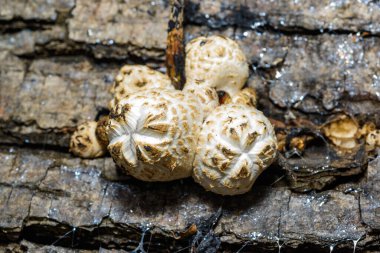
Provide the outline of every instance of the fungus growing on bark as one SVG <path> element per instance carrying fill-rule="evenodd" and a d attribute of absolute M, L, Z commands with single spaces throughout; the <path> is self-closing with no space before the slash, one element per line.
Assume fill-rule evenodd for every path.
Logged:
<path fill-rule="evenodd" d="M 102 143 L 99 139 L 96 134 L 97 125 L 98 125 L 96 121 L 90 121 L 82 124 L 78 126 L 76 130 L 71 137 L 70 144 L 70 152 L 77 156 L 85 158 L 94 158 L 103 156 L 107 152 L 107 148 Z"/>
<path fill-rule="evenodd" d="M 357 122 L 352 118 L 346 115 L 339 115 L 325 124 L 322 128 L 322 130 L 326 136 L 330 139 L 333 144 L 339 148 L 345 150 L 349 150 L 354 149 L 358 145 L 357 141 L 359 134 L 359 126 Z"/>
<path fill-rule="evenodd" d="M 115 81 L 111 89 L 111 94 L 113 95 L 113 99 L 110 101 L 109 108 L 111 109 L 116 106 L 118 102 L 129 94 L 132 94 L 138 91 L 150 89 L 158 89 L 156 90 L 169 89 L 174 90 L 174 88 L 169 77 L 168 76 L 150 68 L 146 66 L 138 65 L 126 65 L 121 68 L 115 79 Z"/>
<path fill-rule="evenodd" d="M 242 89 L 237 95 L 231 98 L 231 102 L 237 104 L 244 104 L 250 106 L 256 107 L 257 101 L 256 91 L 252 88 L 251 87 L 247 87 L 247 88 Z"/>
<path fill-rule="evenodd" d="M 195 158 L 193 175 L 194 179 L 206 189 L 219 194 L 226 195 L 232 195 L 241 194 L 249 191 L 256 179 L 273 161 L 276 155 L 276 151 L 277 147 L 275 134 L 272 126 L 267 118 L 259 111 L 253 107 L 242 104 L 228 104 L 216 108 L 206 119 L 204 123 L 199 137 L 197 153 Z"/>
<path fill-rule="evenodd" d="M 204 87 L 193 87 L 191 88 L 187 88 L 184 92 L 196 97 L 201 106 L 200 105 L 199 110 L 202 110 L 203 114 L 203 119 L 213 111 L 219 104 L 218 94 L 214 88 Z"/>
<path fill-rule="evenodd" d="M 108 145 L 108 150 L 115 162 L 129 174 L 143 181 L 168 181 L 188 177 L 193 174 L 195 180 L 208 190 L 225 195 L 243 194 L 249 190 L 258 176 L 273 160 L 276 154 L 276 138 L 270 122 L 261 112 L 254 108 L 256 104 L 256 94 L 253 88 L 242 89 L 248 77 L 248 65 L 244 55 L 237 43 L 230 39 L 218 36 L 196 38 L 187 46 L 186 73 L 187 81 L 183 91 L 174 90 L 168 76 L 143 66 L 123 66 L 111 90 L 114 96 L 110 104 L 111 114 L 97 123 L 91 123 L 91 140 L 84 152 L 72 152 L 85 158 L 104 155 L 104 146 Z M 85 139 L 79 139 L 78 132 L 73 134 L 72 145 L 80 146 Z M 226 93 L 224 102 L 220 106 L 217 91 Z M 91 143 L 95 143 L 97 147 L 91 147 Z"/>
<path fill-rule="evenodd" d="M 372 151 L 376 149 L 378 147 L 380 147 L 380 130 L 374 130 L 370 132 L 369 132 L 367 136 L 366 137 L 366 148 L 368 151 Z"/>
<path fill-rule="evenodd" d="M 202 111 L 198 109 L 202 106 L 195 97 L 177 90 L 148 90 L 136 92 L 130 95 L 126 98 L 121 100 L 111 112 L 108 130 L 108 134 L 109 142 L 108 149 L 115 162 L 127 171 L 131 175 L 141 180 L 148 181 L 168 181 L 191 176 L 192 166 L 192 162 L 194 158 L 197 141 L 197 137 L 200 130 L 203 118 Z"/>
<path fill-rule="evenodd" d="M 186 81 L 185 88 L 190 85 L 193 86 L 199 86 L 215 88 L 216 90 L 225 92 L 232 98 L 242 89 L 249 75 L 249 70 L 246 58 L 239 46 L 235 41 L 223 36 L 212 36 L 208 37 L 199 37 L 189 42 L 186 46 L 186 66 L 185 64 Z"/>

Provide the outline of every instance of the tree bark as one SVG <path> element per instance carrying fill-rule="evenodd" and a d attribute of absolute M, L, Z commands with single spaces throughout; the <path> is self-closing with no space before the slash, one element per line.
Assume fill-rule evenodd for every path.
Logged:
<path fill-rule="evenodd" d="M 247 195 L 227 198 L 208 193 L 190 179 L 168 183 L 144 183 L 120 174 L 110 158 L 87 160 L 72 157 L 68 152 L 69 137 L 77 124 L 94 119 L 106 108 L 111 97 L 108 91 L 119 68 L 124 64 L 146 64 L 159 70 L 163 70 L 170 8 L 168 1 L 86 1 L 82 0 L 42 1 L 0 1 L 0 191 L 0 251 L 25 251 L 52 250 L 67 252 L 77 249 L 92 251 L 124 250 L 129 251 L 140 247 L 155 252 L 211 248 L 220 240 L 220 251 L 233 252 L 278 252 L 280 245 L 282 250 L 292 252 L 328 252 L 332 246 L 335 252 L 352 252 L 355 243 L 364 252 L 376 252 L 380 246 L 379 235 L 380 159 L 369 155 L 368 166 L 344 178 L 337 176 L 335 182 L 322 191 L 295 194 L 283 178 L 284 172 L 276 163 L 265 172 Z M 297 1 L 201 1 L 187 1 L 184 28 L 186 41 L 200 35 L 221 34 L 234 38 L 240 44 L 248 59 L 251 71 L 248 85 L 256 89 L 259 97 L 259 108 L 269 117 L 285 125 L 295 121 L 307 121 L 319 125 L 335 114 L 344 112 L 356 118 L 361 123 L 372 121 L 380 128 L 380 59 L 380 5 L 370 1 Z"/>

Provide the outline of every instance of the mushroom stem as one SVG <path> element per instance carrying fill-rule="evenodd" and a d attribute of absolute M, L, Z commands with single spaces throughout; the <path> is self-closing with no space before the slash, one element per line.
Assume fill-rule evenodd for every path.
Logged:
<path fill-rule="evenodd" d="M 185 65 L 185 56 L 184 33 L 183 25 L 184 17 L 184 9 L 185 5 L 184 0 L 170 0 L 171 7 L 171 11 L 170 18 L 168 25 L 167 45 L 166 56 L 166 61 L 167 73 L 176 89 L 182 90 L 185 81 L 185 75 L 184 71 Z"/>

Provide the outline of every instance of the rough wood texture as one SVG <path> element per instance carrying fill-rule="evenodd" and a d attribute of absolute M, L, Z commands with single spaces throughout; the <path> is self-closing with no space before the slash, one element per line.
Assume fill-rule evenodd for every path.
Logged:
<path fill-rule="evenodd" d="M 350 31 L 354 32 L 363 31 L 367 31 L 376 34 L 380 33 L 380 25 L 378 21 L 380 18 L 380 7 L 378 2 L 372 1 L 331 1 L 327 0 L 283 1 L 272 1 L 260 0 L 256 1 L 238 0 L 223 0 L 219 1 L 207 0 L 192 0 L 193 5 L 189 12 L 188 18 L 194 22 L 202 24 L 206 23 L 210 26 L 216 28 L 234 25 L 252 28 L 256 28 L 264 26 L 269 26 L 278 29 L 282 29 L 286 31 L 317 31 L 321 32 L 328 31 Z"/>
<path fill-rule="evenodd" d="M 379 158 L 370 161 L 367 169 L 362 174 L 338 181 L 327 190 L 316 193 L 298 194 L 290 191 L 284 180 L 270 186 L 284 172 L 274 165 L 266 171 L 249 194 L 232 198 L 224 198 L 205 192 L 190 179 L 166 184 L 143 184 L 118 173 L 110 158 L 83 161 L 67 154 L 68 138 L 77 124 L 89 119 L 95 119 L 104 110 L 110 97 L 108 90 L 118 69 L 125 63 L 145 63 L 160 70 L 164 65 L 168 17 L 170 12 L 169 1 L 73 0 L 46 1 L 0 0 L 0 141 L 2 145 L 0 156 L 0 251 L 46 251 L 69 252 L 72 247 L 91 251 L 132 250 L 140 243 L 143 232 L 148 229 L 143 240 L 145 251 L 173 251 L 192 246 L 204 249 L 221 239 L 221 250 L 235 252 L 243 247 L 243 251 L 277 251 L 282 244 L 281 252 L 305 251 L 328 252 L 331 245 L 335 247 L 333 252 L 352 252 L 354 240 L 359 240 L 358 247 L 364 252 L 377 251 L 380 247 Z M 251 69 L 249 85 L 258 89 L 260 107 L 270 117 L 285 122 L 301 118 L 320 123 L 335 112 L 347 112 L 361 121 L 372 120 L 380 127 L 380 4 L 376 1 L 239 1 L 203 1 L 187 1 L 185 24 L 186 41 L 201 34 L 222 34 L 238 40 L 249 60 Z M 221 206 L 223 214 L 213 227 L 215 215 Z M 192 224 L 196 224 L 198 232 L 195 236 L 187 230 Z M 22 143 L 30 148 L 15 148 Z"/>
<path fill-rule="evenodd" d="M 226 250 L 247 243 L 247 250 L 257 247 L 261 249 L 275 250 L 280 242 L 284 248 L 300 249 L 310 244 L 314 247 L 325 248 L 336 244 L 336 249 L 352 249 L 352 240 L 360 239 L 358 247 L 369 245 L 376 247 L 380 246 L 377 236 L 370 234 L 380 225 L 380 221 L 370 209 L 375 206 L 362 196 L 377 196 L 379 192 L 366 182 L 365 194 L 349 194 L 336 190 L 330 190 L 315 194 L 297 194 L 290 191 L 285 187 L 271 187 L 266 185 L 265 178 L 271 170 L 265 173 L 251 192 L 243 196 L 228 198 L 221 197 L 205 192 L 191 180 L 155 184 L 139 182 L 133 179 L 120 177 L 111 159 L 82 160 L 69 155 L 52 151 L 8 148 L 1 150 L 0 157 L 3 162 L 1 169 L 0 189 L 2 193 L 0 219 L 0 233 L 4 242 L 16 242 L 21 239 L 29 240 L 38 243 L 93 249 L 100 247 L 122 249 L 130 249 L 137 247 L 142 232 L 148 228 L 146 245 L 157 251 L 161 249 L 172 250 L 188 246 L 190 238 L 182 238 L 181 234 L 193 223 L 199 227 L 221 207 L 222 214 L 215 228 L 215 234 L 220 237 Z M 371 163 L 370 170 L 377 169 L 379 158 Z"/>

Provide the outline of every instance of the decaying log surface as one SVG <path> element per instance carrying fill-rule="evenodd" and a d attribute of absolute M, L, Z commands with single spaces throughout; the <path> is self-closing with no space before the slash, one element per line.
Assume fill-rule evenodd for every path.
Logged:
<path fill-rule="evenodd" d="M 170 13 L 169 1 L 73 0 L 48 1 L 0 0 L 0 252 L 47 251 L 68 252 L 80 249 L 88 251 L 132 250 L 138 246 L 145 231 L 143 248 L 150 251 L 188 251 L 194 239 L 205 238 L 209 244 L 197 245 L 205 248 L 220 238 L 223 251 L 267 251 L 280 252 L 315 251 L 352 252 L 354 243 L 358 240 L 358 250 L 377 252 L 380 247 L 380 187 L 380 158 L 370 160 L 368 168 L 359 175 L 339 181 L 328 189 L 317 193 L 293 193 L 283 180 L 271 186 L 284 172 L 275 165 L 264 173 L 249 194 L 232 198 L 224 198 L 205 192 L 190 179 L 166 184 L 146 184 L 129 178 L 119 173 L 110 158 L 87 160 L 75 158 L 67 153 L 69 136 L 77 124 L 98 117 L 104 110 L 110 98 L 108 91 L 121 64 L 145 64 L 161 70 L 164 66 L 167 26 Z M 237 40 L 247 56 L 251 69 L 249 85 L 256 88 L 259 94 L 259 106 L 268 116 L 283 123 L 299 118 L 319 124 L 334 113 L 345 112 L 364 122 L 370 120 L 380 126 L 380 5 L 377 1 L 288 1 L 192 0 L 186 1 L 185 24 L 186 41 L 199 35 L 223 34 Z M 214 217 L 218 210 L 222 210 L 221 217 Z M 194 224 L 198 229 L 198 235 L 193 234 Z M 217 221 L 214 227 L 211 220 Z"/>
<path fill-rule="evenodd" d="M 380 7 L 377 1 L 332 1 L 326 0 L 288 1 L 273 1 L 259 0 L 255 1 L 239 0 L 222 0 L 218 1 L 206 0 L 192 0 L 193 6 L 189 11 L 188 18 L 196 23 L 203 24 L 207 22 L 208 25 L 215 28 L 234 25 L 252 28 L 267 26 L 288 31 L 317 31 L 322 32 L 326 30 L 331 31 L 349 31 L 354 32 L 363 31 L 367 31 L 374 34 L 380 34 L 380 25 L 378 21 L 380 18 Z"/>
<path fill-rule="evenodd" d="M 362 42 L 352 42 L 355 37 L 351 35 L 341 35 L 299 36 L 295 38 L 287 36 L 277 36 L 267 33 L 261 34 L 238 30 L 243 37 L 240 42 L 252 64 L 257 70 L 251 76 L 250 85 L 257 88 L 263 110 L 272 117 L 281 119 L 299 114 L 317 121 L 323 116 L 343 111 L 355 115 L 370 118 L 379 124 L 380 88 L 379 60 L 380 38 L 375 37 L 359 39 Z M 2 79 L 0 81 L 1 96 L 0 105 L 0 135 L 4 136 L 3 142 L 23 142 L 68 146 L 67 137 L 73 126 L 88 119 L 94 119 L 99 111 L 106 106 L 110 97 L 108 90 L 118 69 L 121 64 L 95 62 L 89 58 L 78 56 L 57 56 L 31 60 L 13 55 L 11 51 L 0 51 Z M 190 27 L 191 35 L 203 33 L 196 27 Z M 153 66 L 163 66 L 154 63 Z M 223 33 L 229 34 L 228 30 Z"/>
<path fill-rule="evenodd" d="M 250 193 L 240 197 L 226 198 L 205 192 L 191 180 L 187 180 L 168 183 L 143 183 L 133 179 L 120 176 L 110 158 L 90 160 L 82 160 L 63 153 L 44 150 L 9 148 L 0 150 L 0 159 L 2 160 L 0 186 L 1 195 L 0 230 L 2 242 L 16 242 L 21 239 L 47 245 L 94 249 L 100 248 L 132 249 L 138 245 L 143 232 L 147 230 L 145 248 L 149 245 L 152 250 L 176 250 L 189 245 L 191 237 L 186 237 L 186 231 L 193 223 L 198 227 L 221 208 L 222 212 L 214 230 L 227 250 L 246 243 L 247 250 L 255 248 L 274 250 L 278 248 L 278 243 L 284 244 L 283 248 L 294 249 L 310 246 L 326 249 L 335 244 L 336 249 L 352 249 L 353 241 L 360 239 L 357 247 L 379 247 L 380 243 L 375 232 L 380 225 L 380 221 L 375 211 L 378 200 L 379 190 L 375 182 L 380 174 L 378 170 L 380 159 L 375 160 L 370 163 L 367 179 L 363 181 L 363 193 L 346 193 L 335 189 L 313 194 L 294 194 L 285 187 L 273 187 L 266 185 L 265 178 L 273 169 L 263 174 L 259 182 Z"/>

